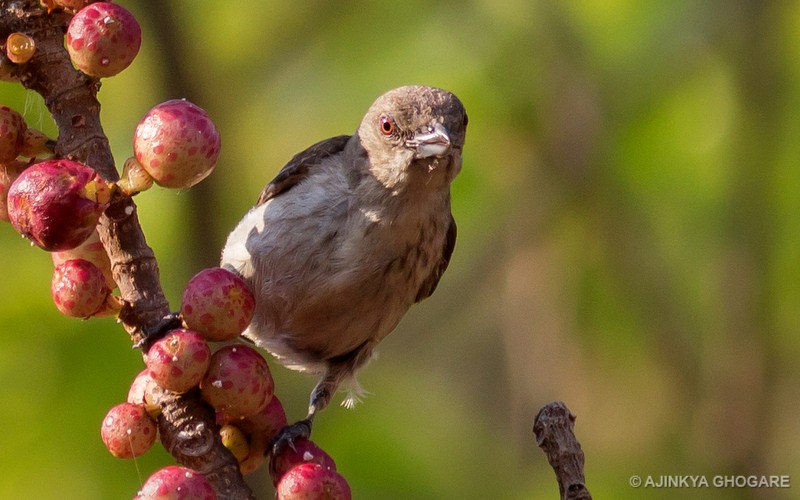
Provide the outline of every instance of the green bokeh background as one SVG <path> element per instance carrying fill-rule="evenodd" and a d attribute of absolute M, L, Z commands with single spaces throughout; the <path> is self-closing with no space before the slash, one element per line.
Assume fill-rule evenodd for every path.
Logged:
<path fill-rule="evenodd" d="M 179 192 L 156 188 L 137 197 L 142 225 L 159 261 L 165 294 L 177 309 L 183 284 L 199 269 L 215 264 L 227 232 L 291 155 L 321 138 L 353 131 L 372 100 L 387 89 L 412 82 L 446 87 L 460 96 L 471 116 L 462 171 L 453 186 L 453 207 L 460 235 L 450 269 L 432 298 L 413 308 L 359 380 L 373 394 L 352 412 L 333 405 L 318 419 L 314 439 L 334 457 L 358 499 L 553 499 L 559 495 L 554 476 L 530 431 L 535 413 L 544 403 L 561 398 L 577 416 L 576 432 L 586 454 L 587 483 L 595 498 L 796 498 L 800 482 L 800 100 L 800 2 L 723 1 L 538 0 L 406 2 L 151 1 L 122 1 L 143 23 L 143 50 L 128 70 L 104 82 L 99 95 L 105 127 L 119 165 L 131 154 L 132 133 L 140 117 L 157 102 L 184 96 L 208 110 L 223 135 L 223 151 L 214 175 L 192 190 Z M 160 448 L 133 462 L 111 458 L 99 438 L 100 421 L 109 407 L 125 399 L 128 384 L 144 365 L 121 328 L 109 319 L 81 321 L 59 315 L 49 298 L 50 256 L 21 240 L 9 225 L 1 224 L 0 243 L 0 499 L 129 499 L 148 475 L 171 460 Z M 631 476 L 705 475 L 790 475 L 792 489 L 633 489 Z M 29 125 L 56 134 L 41 98 L 11 83 L 0 83 L 0 101 L 24 113 Z M 303 416 L 312 379 L 272 364 L 278 393 L 292 419 Z M 260 471 L 259 499 L 273 496 Z"/>

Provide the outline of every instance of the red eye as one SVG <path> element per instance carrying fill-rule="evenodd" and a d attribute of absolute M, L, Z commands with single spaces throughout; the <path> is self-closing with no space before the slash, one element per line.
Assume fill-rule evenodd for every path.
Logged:
<path fill-rule="evenodd" d="M 380 119 L 380 129 L 383 134 L 387 136 L 393 134 L 395 127 L 394 123 L 391 118 L 383 115 Z"/>

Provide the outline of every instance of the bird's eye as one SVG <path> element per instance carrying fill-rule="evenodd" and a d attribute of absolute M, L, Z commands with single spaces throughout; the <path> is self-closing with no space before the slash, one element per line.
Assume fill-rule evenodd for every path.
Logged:
<path fill-rule="evenodd" d="M 393 120 L 387 116 L 381 116 L 380 121 L 380 130 L 382 134 L 387 136 L 392 135 L 395 129 L 395 125 Z"/>

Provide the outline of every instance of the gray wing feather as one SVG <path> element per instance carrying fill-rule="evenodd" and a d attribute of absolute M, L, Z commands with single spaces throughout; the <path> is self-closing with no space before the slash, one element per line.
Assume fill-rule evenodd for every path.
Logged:
<path fill-rule="evenodd" d="M 256 206 L 260 205 L 280 194 L 288 190 L 308 176 L 309 170 L 320 163 L 325 158 L 337 154 L 344 150 L 346 144 L 351 136 L 347 135 L 341 135 L 321 141 L 294 156 L 279 172 L 276 176 L 264 189 L 259 196 Z"/>

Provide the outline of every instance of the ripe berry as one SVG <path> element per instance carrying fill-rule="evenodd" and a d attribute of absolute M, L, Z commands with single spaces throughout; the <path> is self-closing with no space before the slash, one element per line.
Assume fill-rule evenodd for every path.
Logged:
<path fill-rule="evenodd" d="M 208 339 L 212 341 L 230 340 L 240 335 L 251 321 L 255 308 L 255 300 L 253 294 L 247 285 L 240 277 L 225 269 L 217 267 L 202 270 L 188 282 L 184 291 L 181 308 L 182 317 L 187 326 L 200 332 Z"/>
<path fill-rule="evenodd" d="M 159 393 L 165 391 L 156 382 L 152 377 L 149 369 L 143 369 L 135 378 L 130 387 L 127 398 L 127 402 L 138 405 L 143 406 L 152 419 L 156 420 L 161 412 L 161 408 L 155 401 Z"/>
<path fill-rule="evenodd" d="M 267 364 L 263 357 L 252 348 L 242 345 L 228 345 L 215 352 L 212 356 L 209 368 L 201 383 L 202 397 L 210 404 L 228 421 L 253 415 L 264 407 L 273 396 L 274 384 Z"/>
<path fill-rule="evenodd" d="M 270 475 L 273 481 L 273 485 L 277 485 L 283 476 L 291 469 L 299 464 L 308 463 L 316 463 L 328 469 L 336 470 L 336 464 L 331 456 L 312 441 L 305 438 L 301 438 L 293 440 L 293 447 L 286 447 L 279 456 L 272 457 L 272 463 L 270 469 Z"/>
<path fill-rule="evenodd" d="M 145 356 L 147 366 L 153 379 L 163 388 L 173 392 L 182 393 L 198 385 L 206 372 L 210 362 L 211 356 L 210 349 L 205 339 L 197 333 L 190 330 L 178 329 L 171 331 L 152 345 Z"/>
<path fill-rule="evenodd" d="M 351 491 L 346 479 L 334 470 L 326 468 L 316 463 L 304 463 L 294 467 L 285 474 L 276 487 L 276 498 L 280 500 L 351 500 Z"/>
<path fill-rule="evenodd" d="M 236 426 L 243 430 L 249 439 L 250 447 L 249 454 L 240 464 L 240 469 L 243 474 L 253 473 L 266 459 L 267 448 L 272 439 L 287 423 L 287 417 L 280 401 L 274 394 L 269 403 L 255 414 L 243 419 L 236 420 Z"/>
<path fill-rule="evenodd" d="M 200 473 L 188 468 L 179 466 L 167 466 L 153 473 L 146 481 L 134 500 L 216 500 L 217 496 L 210 482 Z"/>
<path fill-rule="evenodd" d="M 8 212 L 11 223 L 18 232 L 45 250 L 55 251 L 72 249 L 84 242 L 94 230 L 103 211 L 107 207 L 110 196 L 110 186 L 90 168 L 75 161 L 60 159 L 41 162 L 25 169 L 12 184 L 8 193 Z"/>
<path fill-rule="evenodd" d="M 14 110 L 6 106 L 0 106 L 0 163 L 6 164 L 16 159 L 23 145 L 23 137 L 27 126 L 22 116 Z"/>
<path fill-rule="evenodd" d="M 136 158 L 159 186 L 171 188 L 189 188 L 202 180 L 210 174 L 214 167 L 220 151 L 220 135 L 206 112 L 201 108 L 187 101 L 176 99 L 159 104 L 150 110 L 142 119 L 135 130 L 134 141 L 134 151 Z"/>
<path fill-rule="evenodd" d="M 28 167 L 29 164 L 15 160 L 6 164 L 0 164 L 0 220 L 9 221 L 8 210 L 7 208 L 8 192 L 12 183 L 19 175 L 21 171 Z"/>
<path fill-rule="evenodd" d="M 113 278 L 110 260 L 106 251 L 100 240 L 98 232 L 95 229 L 85 241 L 73 249 L 51 252 L 51 258 L 55 267 L 68 260 L 79 259 L 89 261 L 102 271 L 105 278 L 105 282 L 109 289 L 113 289 L 117 287 L 116 283 Z"/>
<path fill-rule="evenodd" d="M 103 421 L 101 429 L 101 437 L 107 448 L 112 455 L 118 458 L 132 458 L 142 455 L 152 447 L 156 437 L 156 425 L 147 413 L 144 407 L 126 402 L 113 407 L 109 411 Z"/>
<path fill-rule="evenodd" d="M 51 283 L 51 289 L 53 300 L 58 310 L 63 314 L 74 317 L 87 318 L 95 315 L 103 310 L 111 291 L 106 284 L 102 271 L 90 262 L 82 259 L 73 259 L 62 262 L 55 267 Z"/>
<path fill-rule="evenodd" d="M 138 22 L 132 13 L 117 4 L 105 2 L 96 2 L 88 5 L 79 11 L 71 20 L 67 30 L 66 46 L 72 61 L 85 74 L 98 78 L 114 76 L 129 66 L 138 53 L 141 43 L 141 29 Z"/>

